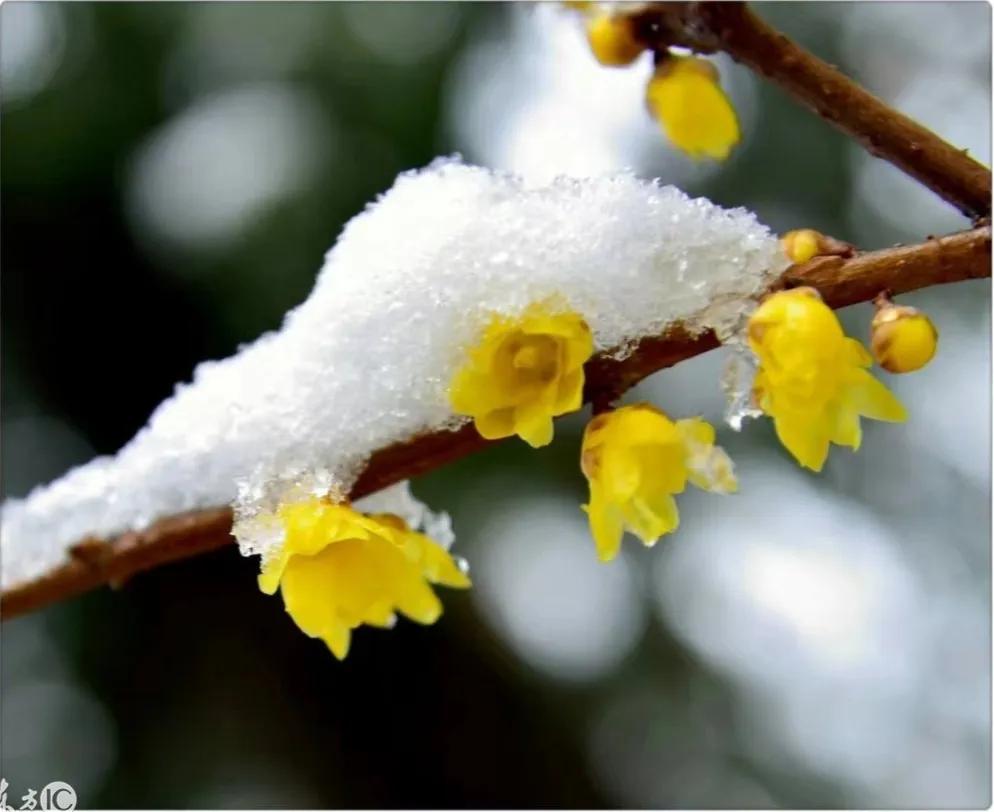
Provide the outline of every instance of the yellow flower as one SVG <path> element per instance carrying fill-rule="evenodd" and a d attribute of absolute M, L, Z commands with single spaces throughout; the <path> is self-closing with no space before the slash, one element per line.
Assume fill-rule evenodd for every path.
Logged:
<path fill-rule="evenodd" d="M 650 110 L 660 123 L 670 141 L 693 158 L 708 157 L 718 160 L 724 160 L 740 139 L 739 124 L 733 107 L 720 85 L 717 70 L 710 61 L 693 57 L 683 57 L 670 55 L 658 67 L 647 88 L 646 100 Z"/>
<path fill-rule="evenodd" d="M 639 403 L 601 414 L 591 420 L 584 433 L 581 455 L 581 468 L 589 483 L 590 501 L 584 506 L 600 560 L 608 561 L 617 556 L 625 529 L 635 534 L 648 546 L 677 528 L 679 519 L 674 494 L 682 492 L 688 480 L 698 488 L 721 493 L 732 493 L 738 488 L 731 460 L 722 449 L 714 445 L 715 431 L 711 425 L 699 418 L 672 421 L 662 412 L 649 404 Z"/>
<path fill-rule="evenodd" d="M 645 46 L 636 38 L 632 21 L 628 16 L 608 13 L 603 13 L 589 18 L 586 23 L 586 33 L 590 48 L 597 61 L 606 66 L 625 66 L 631 64 L 645 50 Z"/>
<path fill-rule="evenodd" d="M 494 315 L 479 344 L 470 352 L 467 362 L 454 376 L 450 389 L 450 404 L 456 413 L 473 417 L 477 429 L 484 438 L 495 439 L 516 434 L 533 447 L 548 445 L 553 436 L 552 418 L 581 408 L 584 379 L 583 365 L 593 352 L 593 340 L 588 326 L 579 315 L 571 312 L 555 312 L 547 305 L 533 305 L 517 320 Z"/>
<path fill-rule="evenodd" d="M 287 611 L 305 635 L 322 639 L 339 660 L 348 654 L 352 630 L 362 624 L 390 628 L 398 611 L 418 623 L 431 624 L 443 613 L 441 604 L 429 583 L 461 588 L 471 586 L 468 578 L 445 549 L 428 537 L 412 530 L 399 518 L 389 514 L 366 516 L 345 505 L 314 499 L 305 502 L 284 504 L 275 513 L 286 534 L 280 554 L 265 563 L 259 578 L 259 588 L 268 595 L 280 588 Z"/>
<path fill-rule="evenodd" d="M 748 327 L 749 343 L 759 362 L 754 391 L 758 406 L 773 419 L 779 440 L 802 466 L 818 471 L 822 470 L 831 442 L 857 450 L 861 442 L 860 417 L 899 422 L 906 419 L 905 409 L 892 393 L 867 371 L 873 360 L 861 343 L 845 335 L 835 313 L 823 303 L 819 294 L 813 288 L 799 288 L 772 294 L 751 316 Z"/>
<path fill-rule="evenodd" d="M 887 371 L 895 374 L 915 371 L 925 366 L 934 356 L 937 349 L 938 333 L 930 318 L 915 307 L 896 305 L 884 297 L 879 304 L 871 325 L 871 349 L 876 362 Z"/>

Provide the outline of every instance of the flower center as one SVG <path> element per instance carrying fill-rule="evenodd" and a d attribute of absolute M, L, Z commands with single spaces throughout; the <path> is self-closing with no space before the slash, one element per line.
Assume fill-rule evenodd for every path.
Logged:
<path fill-rule="evenodd" d="M 547 336 L 531 336 L 513 342 L 508 346 L 510 366 L 519 383 L 526 385 L 538 383 L 544 385 L 554 380 L 559 373 L 558 354 L 558 346 L 555 340 Z"/>
<path fill-rule="evenodd" d="M 512 359 L 512 364 L 516 369 L 523 370 L 532 370 L 537 366 L 540 360 L 538 348 L 534 346 L 524 346 L 517 350 Z"/>

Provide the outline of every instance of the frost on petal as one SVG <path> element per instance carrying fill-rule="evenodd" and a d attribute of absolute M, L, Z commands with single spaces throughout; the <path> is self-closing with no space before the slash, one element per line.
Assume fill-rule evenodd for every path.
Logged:
<path fill-rule="evenodd" d="M 625 174 L 581 180 L 560 177 L 544 187 L 451 160 L 440 160 L 424 170 L 402 174 L 391 189 L 349 222 L 329 253 L 308 299 L 287 315 L 282 326 L 222 361 L 207 361 L 154 412 L 145 428 L 114 457 L 98 459 L 2 508 L 3 587 L 30 579 L 65 561 L 67 547 L 87 535 L 105 536 L 144 526 L 163 516 L 237 501 L 240 521 L 251 522 L 289 499 L 344 498 L 372 451 L 424 432 L 452 428 L 463 422 L 451 412 L 447 388 L 468 349 L 495 313 L 517 318 L 534 302 L 554 298 L 589 324 L 595 351 L 624 356 L 641 336 L 660 333 L 672 322 L 691 320 L 696 330 L 709 327 L 707 309 L 715 300 L 734 301 L 754 296 L 788 264 L 776 238 L 746 210 L 725 210 L 705 200 Z M 253 533 L 242 550 L 269 555 L 282 543 L 280 531 L 264 527 Z M 575 392 L 552 393 L 573 404 Z"/>

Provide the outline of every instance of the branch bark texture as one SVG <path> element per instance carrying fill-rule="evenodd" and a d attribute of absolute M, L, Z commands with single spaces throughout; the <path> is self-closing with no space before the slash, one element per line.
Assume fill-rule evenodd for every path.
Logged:
<path fill-rule="evenodd" d="M 826 120 L 859 142 L 871 154 L 887 160 L 972 218 L 985 217 L 991 213 L 991 170 L 916 122 L 887 105 L 833 67 L 801 47 L 760 19 L 744 2 L 660 2 L 652 4 L 636 17 L 638 35 L 648 46 L 658 50 L 675 44 L 706 53 L 721 51 L 775 83 Z"/>
<path fill-rule="evenodd" d="M 226 546 L 231 542 L 231 510 L 217 507 L 162 519 L 143 531 L 125 533 L 113 539 L 82 539 L 72 550 L 72 559 L 44 576 L 2 593 L 0 611 L 4 620 L 105 584 L 119 585 L 134 575 L 167 563 Z M 859 254 L 849 258 L 821 257 L 788 269 L 770 290 L 803 285 L 817 287 L 829 305 L 837 308 L 872 299 L 883 289 L 898 294 L 938 284 L 991 276 L 991 227 L 985 226 L 922 243 Z M 680 326 L 674 326 L 663 335 L 643 339 L 630 356 L 620 361 L 601 354 L 587 363 L 585 401 L 597 402 L 616 397 L 648 375 L 719 346 L 712 331 L 693 336 Z M 394 483 L 420 475 L 493 444 L 479 436 L 471 424 L 457 430 L 426 434 L 375 452 L 350 494 L 354 500 Z"/>

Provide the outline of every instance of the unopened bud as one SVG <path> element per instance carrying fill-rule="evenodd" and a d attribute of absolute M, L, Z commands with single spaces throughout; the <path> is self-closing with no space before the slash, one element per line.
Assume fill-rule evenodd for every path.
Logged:
<path fill-rule="evenodd" d="M 656 68 L 646 88 L 646 102 L 649 112 L 658 122 L 671 143 L 695 160 L 705 158 L 721 161 L 726 159 L 740 139 L 740 128 L 735 110 L 721 86 L 718 71 L 711 61 L 693 56 L 681 56 L 658 50 Z"/>
<path fill-rule="evenodd" d="M 877 311 L 871 323 L 871 351 L 877 363 L 890 373 L 905 373 L 915 371 L 925 366 L 935 354 L 937 347 L 938 333 L 933 323 L 926 314 L 913 307 L 893 304 L 885 295 L 876 300 Z"/>
<path fill-rule="evenodd" d="M 594 56 L 602 64 L 608 66 L 623 66 L 631 64 L 646 48 L 636 37 L 632 20 L 628 16 L 616 14 L 601 14 L 587 19 L 586 30 L 589 45 Z"/>
<path fill-rule="evenodd" d="M 796 264 L 806 262 L 816 256 L 851 256 L 854 251 L 853 245 L 828 236 L 812 229 L 799 229 L 787 232 L 781 236 L 781 244 L 785 252 L 792 262 Z"/>

